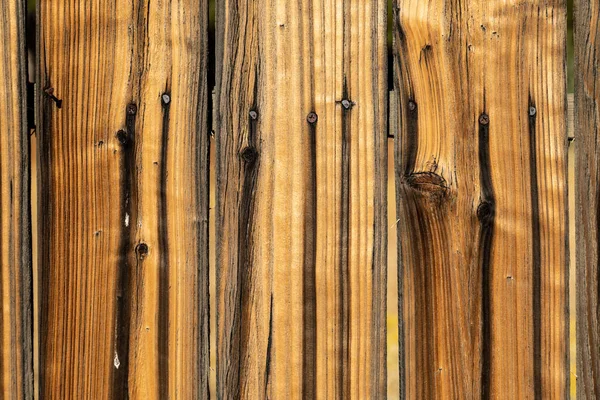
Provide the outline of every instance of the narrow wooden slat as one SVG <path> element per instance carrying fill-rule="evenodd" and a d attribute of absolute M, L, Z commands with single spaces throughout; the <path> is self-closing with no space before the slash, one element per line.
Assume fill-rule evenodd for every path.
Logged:
<path fill-rule="evenodd" d="M 575 126 L 574 95 L 573 93 L 569 93 L 567 96 L 568 106 L 568 136 L 570 140 L 572 140 L 576 137 L 575 130 Z"/>
<path fill-rule="evenodd" d="M 597 68 L 600 58 L 600 34 L 599 19 L 600 1 L 596 0 L 581 1 L 576 0 L 574 25 L 575 63 L 574 75 L 575 79 L 575 112 L 574 121 L 576 127 L 575 154 L 575 192 L 576 198 L 575 213 L 576 217 L 577 301 L 577 384 L 577 399 L 597 399 L 600 395 L 600 320 L 598 312 L 600 292 L 599 260 L 600 252 L 600 150 L 598 146 L 599 137 L 600 97 L 599 74 Z"/>
<path fill-rule="evenodd" d="M 40 389 L 42 398 L 140 398 L 208 398 L 208 154 L 206 65 L 207 61 L 207 4 L 206 0 L 124 1 L 67 0 L 39 2 L 39 20 L 40 194 Z"/>
<path fill-rule="evenodd" d="M 29 178 L 29 137 L 27 119 L 27 92 L 26 88 L 27 60 L 25 48 L 25 5 L 23 1 L 9 0 L 3 2 L 0 11 L 0 96 L 2 103 L 0 110 L 0 295 L 2 307 L 0 311 L 0 399 L 27 399 L 33 397 L 33 349 L 32 280 L 31 269 L 32 265 Z"/>
<path fill-rule="evenodd" d="M 401 390 L 406 398 L 488 399 L 564 398 L 568 395 L 568 316 L 567 197 L 566 54 L 566 2 L 562 0 L 479 0 L 475 1 L 437 0 L 396 0 L 394 30 L 394 73 L 400 131 L 396 132 L 396 173 L 401 265 L 399 276 L 401 372 Z"/>
<path fill-rule="evenodd" d="M 385 362 L 386 190 L 385 186 L 387 118 L 386 46 L 386 2 L 382 0 L 289 1 L 273 0 L 244 1 L 226 0 L 217 3 L 217 286 L 217 397 L 228 398 L 385 398 Z"/>

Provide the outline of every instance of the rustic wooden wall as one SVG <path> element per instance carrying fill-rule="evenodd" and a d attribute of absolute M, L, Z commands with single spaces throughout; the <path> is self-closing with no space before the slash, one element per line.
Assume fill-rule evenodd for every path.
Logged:
<path fill-rule="evenodd" d="M 562 0 L 500 1 L 396 0 L 394 12 L 394 80 L 397 91 L 399 129 L 396 133 L 396 173 L 399 228 L 401 330 L 401 392 L 407 398 L 566 398 L 569 378 L 568 347 L 567 169 L 566 94 L 566 3 Z"/>
<path fill-rule="evenodd" d="M 217 3 L 217 102 L 216 117 L 217 163 L 217 395 L 221 398 L 385 398 L 386 383 L 385 296 L 387 227 L 385 203 L 386 139 L 387 129 L 386 4 L 385 0 L 353 0 L 288 2 L 272 0 L 246 1 L 226 0 Z"/>
<path fill-rule="evenodd" d="M 40 391 L 42 398 L 208 398 L 208 154 L 206 65 L 207 61 L 207 4 L 205 0 L 113 1 L 64 0 L 39 2 L 39 98 L 40 201 Z"/>
<path fill-rule="evenodd" d="M 599 288 L 600 222 L 600 186 L 598 136 L 600 109 L 600 91 L 597 87 L 599 76 L 597 69 L 600 58 L 600 29 L 598 25 L 598 12 L 600 4 L 597 0 L 582 1 L 575 1 L 575 88 L 576 164 L 576 205 L 577 271 L 577 394 L 579 399 L 597 399 L 600 395 L 600 322 L 598 311 L 600 293 Z"/>
<path fill-rule="evenodd" d="M 32 274 L 31 233 L 29 183 L 29 135 L 27 119 L 27 59 L 25 51 L 25 6 L 23 1 L 9 0 L 3 2 L 0 11 L 0 96 L 2 100 L 0 108 L 0 296 L 1 300 L 0 319 L 0 396 L 4 399 L 16 399 L 31 398 L 33 394 L 33 367 Z"/>

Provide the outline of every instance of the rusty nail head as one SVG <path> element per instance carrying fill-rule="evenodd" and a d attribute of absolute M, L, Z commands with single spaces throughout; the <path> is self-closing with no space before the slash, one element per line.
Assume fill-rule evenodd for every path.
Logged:
<path fill-rule="evenodd" d="M 531 116 L 535 116 L 537 112 L 536 108 L 534 106 L 530 106 L 532 107 L 529 107 L 529 115 Z"/>
<path fill-rule="evenodd" d="M 310 112 L 307 117 L 307 121 L 311 124 L 315 124 L 318 120 L 318 117 L 316 113 L 314 112 Z"/>
<path fill-rule="evenodd" d="M 414 101 L 410 100 L 408 104 L 408 107 L 410 111 L 414 111 L 417 107 L 416 103 Z"/>
<path fill-rule="evenodd" d="M 249 113 L 249 115 L 252 120 L 256 120 L 258 119 L 258 115 L 257 111 L 253 110 L 252 109 Z"/>
<path fill-rule="evenodd" d="M 171 99 L 169 94 L 168 93 L 164 93 L 162 96 L 162 100 L 165 105 L 170 103 Z"/>
<path fill-rule="evenodd" d="M 489 116 L 485 113 L 484 113 L 480 115 L 479 119 L 479 123 L 483 125 L 488 125 L 490 120 L 489 121 Z"/>
<path fill-rule="evenodd" d="M 127 112 L 129 115 L 133 115 L 137 113 L 137 106 L 134 104 L 129 104 L 127 107 Z"/>

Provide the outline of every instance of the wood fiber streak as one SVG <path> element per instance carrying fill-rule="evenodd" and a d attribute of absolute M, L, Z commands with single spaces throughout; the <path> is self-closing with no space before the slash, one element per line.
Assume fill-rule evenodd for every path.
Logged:
<path fill-rule="evenodd" d="M 386 213 L 385 194 L 387 118 L 386 4 L 384 0 L 320 0 L 298 1 L 260 0 L 253 2 L 226 0 L 217 3 L 217 89 L 216 94 L 217 202 L 217 397 L 226 399 L 295 398 L 385 398 L 386 382 Z"/>
<path fill-rule="evenodd" d="M 25 46 L 25 2 L 16 0 L 4 1 L 0 11 L 0 96 L 2 103 L 0 110 L 0 294 L 2 306 L 0 312 L 0 399 L 28 399 L 33 397 L 33 356 L 32 271 L 29 163 L 29 136 L 27 120 L 27 60 Z"/>
<path fill-rule="evenodd" d="M 598 68 L 600 60 L 600 2 L 596 0 L 585 1 L 577 0 L 575 4 L 575 27 L 574 31 L 575 51 L 575 114 L 574 123 L 577 128 L 575 144 L 576 225 L 577 293 L 577 399 L 597 399 L 600 395 L 600 317 L 599 313 L 600 279 L 599 273 L 600 261 L 600 153 L 599 144 L 600 90 Z"/>
<path fill-rule="evenodd" d="M 65 0 L 39 2 L 39 58 L 40 240 L 40 393 L 42 398 L 120 398 L 147 399 L 208 398 L 208 217 L 207 44 L 208 6 L 206 0 L 122 1 Z"/>
<path fill-rule="evenodd" d="M 394 8 L 394 79 L 399 131 L 395 135 L 399 246 L 400 386 L 403 399 L 566 398 L 569 376 L 568 347 L 567 169 L 566 82 L 566 2 L 562 0 L 481 0 L 471 1 L 449 0 L 396 0 Z M 587 223 L 595 223 L 595 217 L 585 216 Z"/>

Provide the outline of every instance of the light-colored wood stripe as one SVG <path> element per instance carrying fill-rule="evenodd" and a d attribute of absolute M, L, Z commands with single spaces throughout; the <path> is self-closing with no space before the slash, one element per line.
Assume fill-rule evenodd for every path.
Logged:
<path fill-rule="evenodd" d="M 395 80 L 400 128 L 396 135 L 397 193 L 401 263 L 400 279 L 402 368 L 401 387 L 405 398 L 563 398 L 567 396 L 568 356 L 567 162 L 566 87 L 566 1 L 436 1 L 397 0 L 395 22 Z"/>
<path fill-rule="evenodd" d="M 68 1 L 39 3 L 39 23 L 40 195 L 40 385 L 42 398 L 206 398 L 208 394 L 208 153 L 206 68 L 207 64 L 207 4 L 206 0 L 129 1 Z"/>
<path fill-rule="evenodd" d="M 291 1 L 262 0 L 251 3 L 228 0 L 217 4 L 217 232 L 218 313 L 217 342 L 217 389 L 219 398 L 385 398 L 385 326 L 386 228 L 385 197 L 387 93 L 386 60 L 386 2 L 377 0 Z"/>
<path fill-rule="evenodd" d="M 570 140 L 575 139 L 576 135 L 575 128 L 575 105 L 574 94 L 570 92 L 567 96 L 568 106 L 568 114 L 567 112 L 568 118 L 568 136 Z"/>
<path fill-rule="evenodd" d="M 32 274 L 31 234 L 29 180 L 29 138 L 26 103 L 27 93 L 26 87 L 27 61 L 25 51 L 25 10 L 23 1 L 10 0 L 3 2 L 0 12 L 0 95 L 2 101 L 0 109 L 0 296 L 1 300 L 0 319 L 0 397 L 4 399 L 27 399 L 33 397 L 33 367 Z"/>

